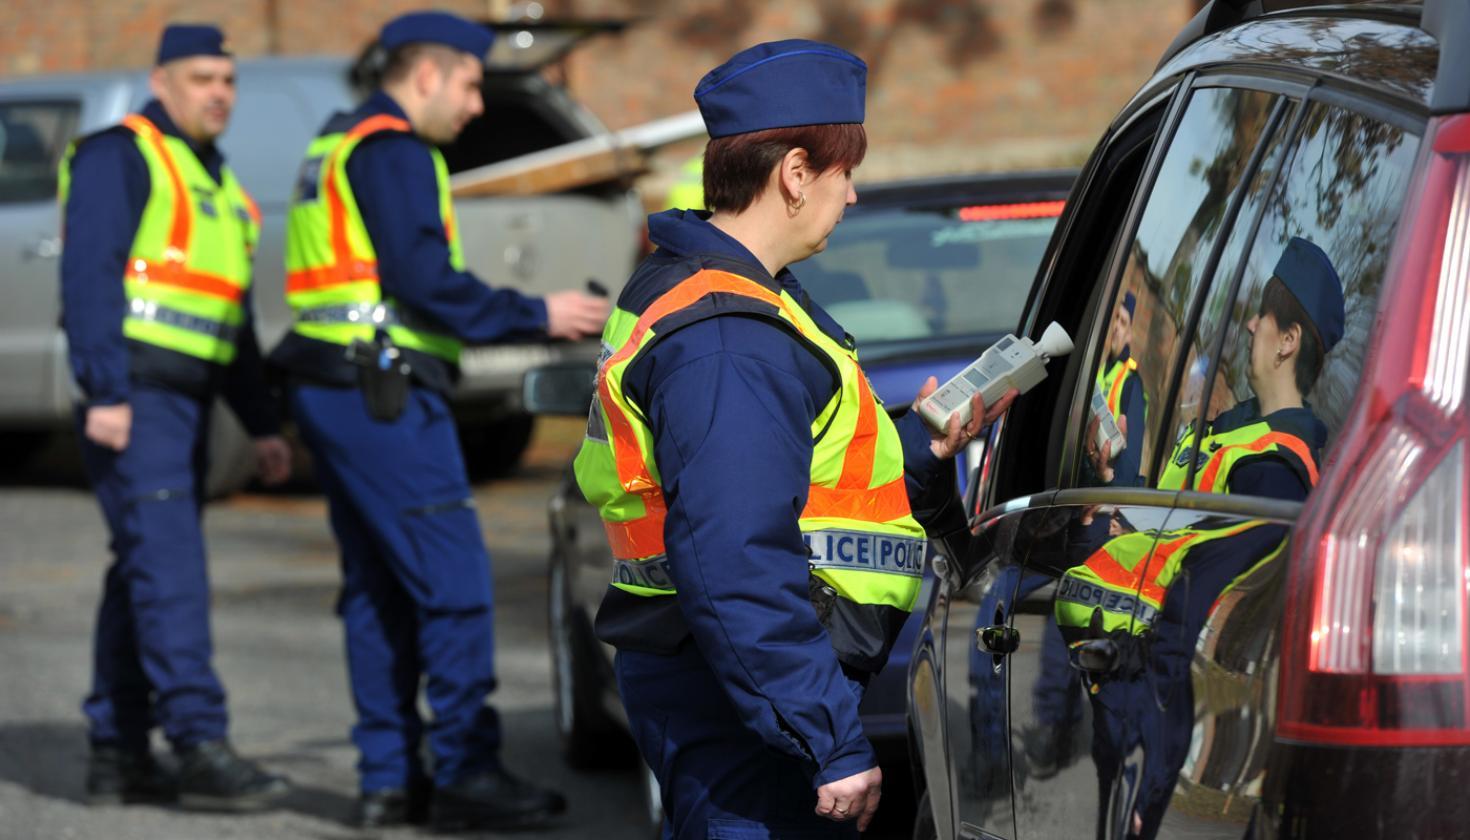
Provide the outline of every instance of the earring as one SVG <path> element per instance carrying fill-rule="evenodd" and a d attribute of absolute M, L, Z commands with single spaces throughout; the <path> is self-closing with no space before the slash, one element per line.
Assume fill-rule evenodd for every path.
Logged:
<path fill-rule="evenodd" d="M 804 192 L 799 192 L 798 201 L 793 205 L 793 209 L 798 210 L 802 209 L 806 203 Z"/>
<path fill-rule="evenodd" d="M 1280 350 L 1276 351 L 1275 366 L 1279 368 L 1285 358 L 1285 354 Z"/>

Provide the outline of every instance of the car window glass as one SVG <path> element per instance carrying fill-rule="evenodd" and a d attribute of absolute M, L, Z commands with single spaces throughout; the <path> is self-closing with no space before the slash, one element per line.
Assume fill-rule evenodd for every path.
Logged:
<path fill-rule="evenodd" d="M 1343 337 L 1327 354 L 1315 380 L 1303 371 L 1294 390 L 1326 428 L 1328 447 L 1351 409 L 1388 256 L 1419 143 L 1418 137 L 1395 126 L 1318 102 L 1309 106 L 1284 175 L 1271 196 L 1248 255 L 1240 286 L 1228 313 L 1228 329 L 1207 415 L 1213 418 L 1236 404 L 1260 397 L 1252 380 L 1265 379 L 1274 358 L 1252 359 L 1250 322 L 1258 313 L 1266 287 L 1291 241 L 1298 238 L 1322 250 L 1340 281 L 1343 300 Z"/>
<path fill-rule="evenodd" d="M 70 140 L 75 136 L 80 109 L 76 102 L 26 102 L 22 103 L 0 103 L 0 204 L 54 200 L 57 189 L 57 168 Z"/>
<path fill-rule="evenodd" d="M 491 91 L 487 89 L 484 115 L 471 120 L 455 141 L 442 149 L 449 171 L 453 173 L 488 165 L 580 139 L 571 134 L 531 100 L 491 97 Z"/>
<path fill-rule="evenodd" d="M 1154 452 L 1165 444 L 1165 400 L 1174 368 L 1187 356 L 1183 335 L 1193 300 L 1209 279 L 1204 276 L 1209 256 L 1223 229 L 1232 195 L 1239 189 L 1256 146 L 1267 126 L 1276 97 L 1265 92 L 1228 88 L 1207 88 L 1194 91 L 1162 162 L 1126 257 L 1119 293 L 1110 311 L 1090 404 L 1100 422 L 1088 423 L 1082 483 L 1145 486 L 1153 484 L 1149 471 Z M 1117 432 L 1104 447 L 1096 430 L 1109 431 L 1106 416 L 1118 416 Z"/>
<path fill-rule="evenodd" d="M 793 268 L 804 289 L 866 348 L 876 342 L 983 333 L 1014 332 L 1063 202 L 1058 201 L 1021 205 L 985 205 L 932 209 L 891 208 L 853 214 L 834 230 L 824 251 Z"/>

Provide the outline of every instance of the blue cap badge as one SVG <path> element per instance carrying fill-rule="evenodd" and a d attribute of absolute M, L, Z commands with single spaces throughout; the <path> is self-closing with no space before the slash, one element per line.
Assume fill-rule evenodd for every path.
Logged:
<path fill-rule="evenodd" d="M 165 28 L 160 39 L 155 65 L 161 65 L 179 59 L 196 56 L 230 57 L 230 53 L 225 49 L 223 33 L 213 25 L 171 24 Z"/>
<path fill-rule="evenodd" d="M 1345 326 L 1345 305 L 1340 279 L 1328 256 L 1320 247 L 1305 239 L 1294 237 L 1287 244 L 1273 271 L 1274 276 L 1279 278 L 1307 312 L 1324 344 L 1323 353 L 1327 353 L 1342 339 Z"/>
<path fill-rule="evenodd" d="M 432 43 L 450 47 L 472 55 L 478 59 L 483 59 L 488 52 L 494 40 L 493 30 L 485 26 L 446 12 L 426 11 L 404 14 L 390 21 L 382 28 L 379 38 L 380 43 L 385 49 L 392 50 L 410 43 Z"/>
<path fill-rule="evenodd" d="M 704 76 L 693 93 L 711 139 L 769 129 L 810 125 L 860 123 L 864 120 L 867 66 L 860 58 L 838 47 L 815 41 L 796 39 L 760 44 L 742 51 Z"/>

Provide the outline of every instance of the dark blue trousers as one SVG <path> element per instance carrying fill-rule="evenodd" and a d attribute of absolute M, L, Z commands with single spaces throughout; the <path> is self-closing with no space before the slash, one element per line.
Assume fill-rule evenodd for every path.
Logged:
<path fill-rule="evenodd" d="M 490 561 L 472 501 L 453 420 L 444 398 L 430 391 L 412 388 L 404 414 L 392 423 L 376 421 L 366 413 L 362 395 L 354 389 L 298 386 L 291 388 L 291 408 L 303 438 L 313 454 L 315 472 L 329 500 L 331 523 L 339 543 L 343 578 L 339 609 L 344 624 L 349 675 L 358 719 L 351 736 L 360 753 L 360 781 L 363 792 L 404 787 L 423 772 L 418 752 L 425 728 L 416 708 L 421 681 L 434 717 L 427 731 L 434 759 L 434 781 L 442 786 L 497 765 L 500 742 L 499 721 L 485 699 L 495 687 Z"/>
<path fill-rule="evenodd" d="M 209 595 L 201 517 L 210 403 L 162 389 L 136 384 L 129 399 L 133 414 L 129 446 L 120 453 L 92 443 L 84 435 L 85 411 L 78 409 L 78 425 L 83 461 L 109 529 L 114 560 L 106 573 L 95 632 L 92 688 L 82 707 L 89 721 L 91 741 L 139 749 L 147 746 L 150 728 L 158 724 L 176 748 L 223 737 L 228 726 L 224 690 L 211 665 L 212 649 L 209 621 Z"/>
<path fill-rule="evenodd" d="M 855 822 L 837 823 L 815 815 L 816 799 L 811 767 L 771 749 L 741 721 L 717 679 L 693 643 L 686 643 L 678 654 L 669 657 L 621 650 L 614 661 L 619 688 L 637 747 L 659 781 L 666 815 L 662 837 L 683 840 L 746 840 L 828 838 L 857 838 Z"/>

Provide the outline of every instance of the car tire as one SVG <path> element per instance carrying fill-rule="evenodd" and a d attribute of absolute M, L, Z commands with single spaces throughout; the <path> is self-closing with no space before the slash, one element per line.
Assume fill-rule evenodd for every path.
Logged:
<path fill-rule="evenodd" d="M 913 840 L 938 840 L 938 836 L 929 795 L 926 789 L 919 799 L 915 815 L 912 836 Z"/>
<path fill-rule="evenodd" d="M 509 476 L 515 472 L 530 442 L 534 428 L 534 415 L 522 412 L 515 412 L 487 424 L 462 425 L 459 435 L 467 472 L 472 480 L 481 481 Z"/>
<path fill-rule="evenodd" d="M 549 565 L 548 596 L 548 619 L 552 664 L 552 680 L 555 720 L 564 758 L 569 765 L 579 769 L 603 769 L 627 765 L 636 753 L 629 736 L 602 708 L 603 680 L 594 666 L 595 640 L 586 618 L 573 609 L 565 559 L 561 551 L 554 551 Z"/>

